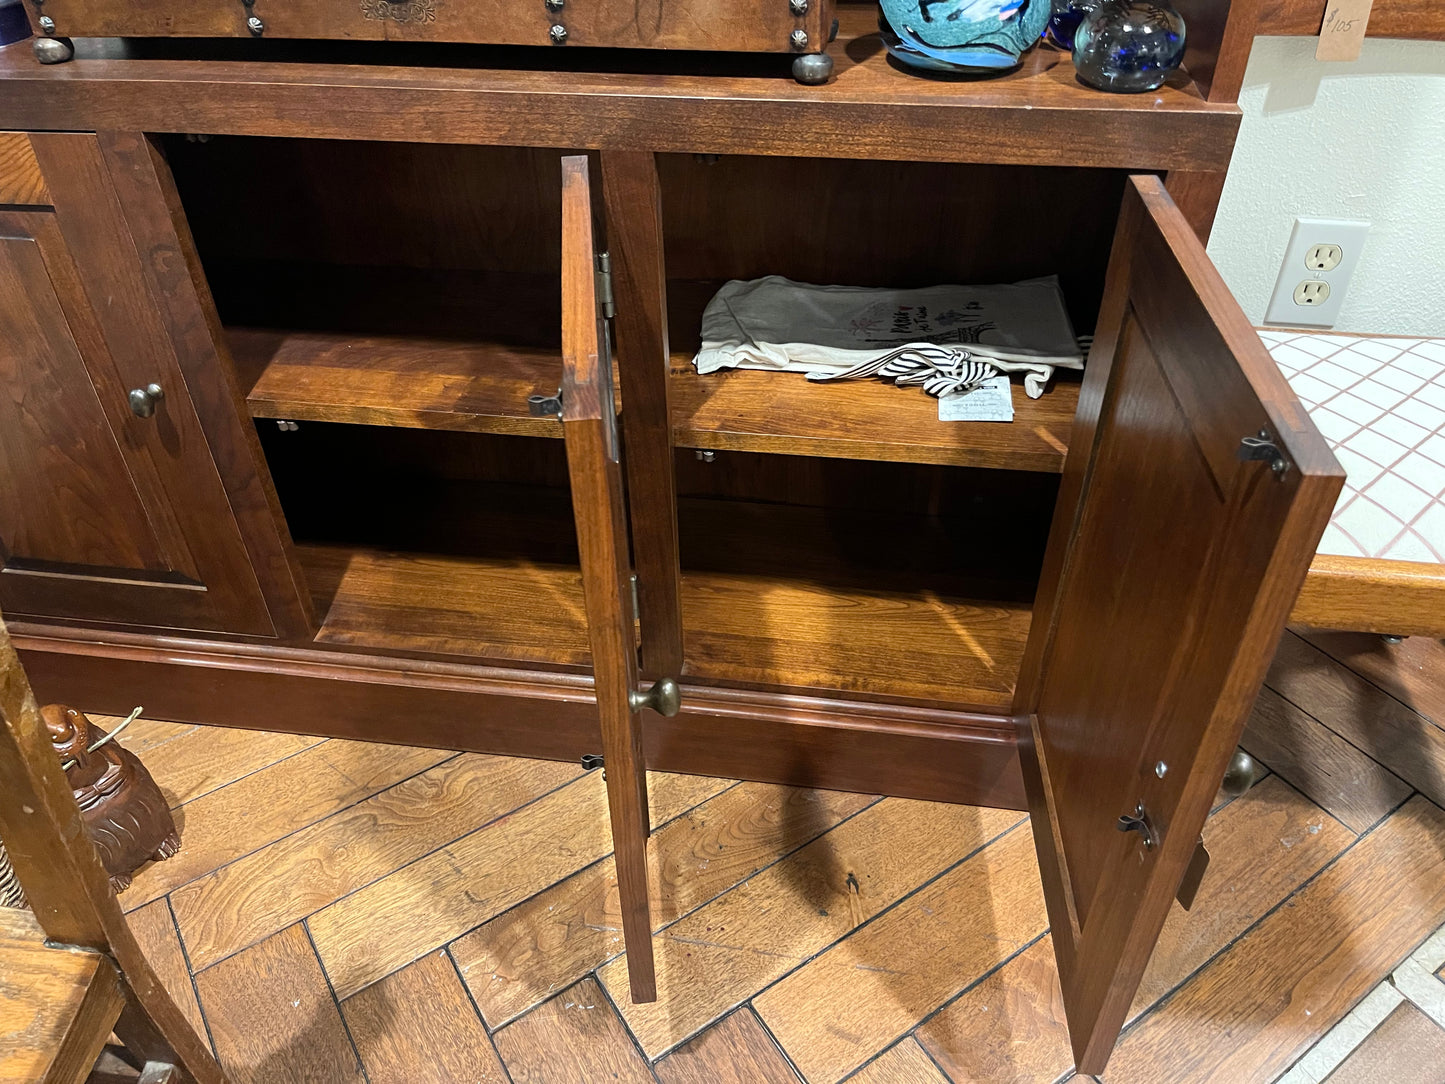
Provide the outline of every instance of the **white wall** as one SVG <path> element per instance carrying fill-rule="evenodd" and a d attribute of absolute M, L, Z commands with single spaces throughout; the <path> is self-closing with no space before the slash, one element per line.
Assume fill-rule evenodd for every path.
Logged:
<path fill-rule="evenodd" d="M 1445 43 L 1366 39 L 1361 59 L 1352 63 L 1327 63 L 1314 60 L 1315 38 L 1261 37 L 1254 44 L 1240 101 L 1245 115 L 1208 250 L 1251 320 L 1261 324 L 1296 215 L 1369 220 L 1373 226 L 1335 329 L 1376 334 L 1445 335 Z"/>

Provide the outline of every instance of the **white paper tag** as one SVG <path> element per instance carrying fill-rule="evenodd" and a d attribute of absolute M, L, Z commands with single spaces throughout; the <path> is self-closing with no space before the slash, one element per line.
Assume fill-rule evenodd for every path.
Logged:
<path fill-rule="evenodd" d="M 947 395 L 939 398 L 939 421 L 981 421 L 1012 422 L 1014 415 L 1011 396 L 1011 387 L 1008 375 L 1002 374 L 990 379 L 976 389 L 968 393 Z"/>

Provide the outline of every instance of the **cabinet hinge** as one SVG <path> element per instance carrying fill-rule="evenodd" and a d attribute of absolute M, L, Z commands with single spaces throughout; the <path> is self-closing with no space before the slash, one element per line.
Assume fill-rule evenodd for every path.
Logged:
<path fill-rule="evenodd" d="M 616 312 L 610 256 L 609 252 L 596 253 L 596 285 L 599 308 L 602 316 L 609 319 L 615 316 Z"/>
<path fill-rule="evenodd" d="M 550 416 L 562 418 L 562 391 L 560 387 L 553 396 L 534 394 L 528 397 L 528 407 L 530 415 L 542 417 Z"/>
<path fill-rule="evenodd" d="M 638 577 L 635 572 L 630 575 L 630 589 L 634 624 L 640 623 L 640 609 Z"/>
<path fill-rule="evenodd" d="M 1238 452 L 1239 459 L 1243 461 L 1268 461 L 1277 479 L 1282 479 L 1289 469 L 1288 461 L 1267 429 L 1261 429 L 1256 436 L 1249 436 L 1242 438 Z"/>

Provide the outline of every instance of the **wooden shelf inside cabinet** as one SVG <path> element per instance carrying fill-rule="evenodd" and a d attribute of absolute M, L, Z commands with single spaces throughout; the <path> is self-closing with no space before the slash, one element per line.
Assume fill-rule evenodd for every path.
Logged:
<path fill-rule="evenodd" d="M 736 370 L 697 375 L 693 365 L 702 308 L 718 284 L 702 288 L 689 282 L 670 287 L 673 342 L 689 348 L 673 352 L 670 362 L 670 395 L 674 440 L 681 447 L 1061 473 L 1081 386 L 1077 374 L 1058 369 L 1040 399 L 1029 399 L 1016 384 L 1013 390 L 1015 417 L 1012 423 L 940 422 L 937 401 L 916 388 L 900 388 L 874 379 L 821 384 L 809 382 L 802 373 Z"/>
<path fill-rule="evenodd" d="M 464 656 L 563 667 L 589 667 L 590 653 L 579 568 L 516 558 L 482 559 L 408 553 L 330 544 L 303 544 L 296 547 L 310 588 L 324 620 L 316 639 L 319 643 L 380 650 Z"/>
<path fill-rule="evenodd" d="M 554 417 L 533 417 L 527 410 L 527 396 L 555 392 L 560 361 L 556 351 L 397 336 L 355 336 L 233 328 L 226 331 L 238 369 L 259 374 L 245 398 L 253 418 L 288 418 L 295 421 L 348 422 L 357 425 L 397 425 L 417 429 L 449 429 L 475 433 L 507 433 L 517 436 L 561 438 L 562 428 Z"/>
<path fill-rule="evenodd" d="M 960 600 L 929 590 L 902 591 L 827 586 L 776 576 L 685 572 L 681 588 L 687 677 L 793 690 L 838 690 L 856 694 L 914 698 L 979 709 L 1005 711 L 1010 707 L 1031 619 L 1030 603 Z"/>

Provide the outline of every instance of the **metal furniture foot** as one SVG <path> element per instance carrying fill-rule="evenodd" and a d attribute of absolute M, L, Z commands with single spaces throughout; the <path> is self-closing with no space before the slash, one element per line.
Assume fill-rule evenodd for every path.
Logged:
<path fill-rule="evenodd" d="M 56 64 L 66 62 L 72 59 L 74 55 L 74 48 L 71 39 L 60 37 L 37 37 L 33 43 L 33 51 L 41 64 Z"/>
<path fill-rule="evenodd" d="M 834 63 L 832 57 L 822 53 L 799 55 L 792 62 L 792 74 L 797 82 L 804 85 L 821 85 L 826 83 L 832 74 Z"/>

